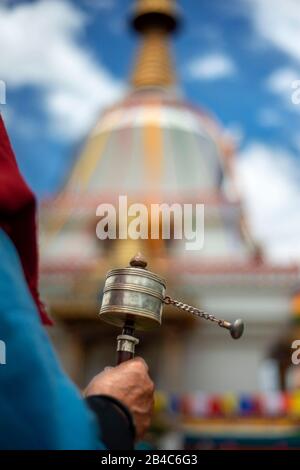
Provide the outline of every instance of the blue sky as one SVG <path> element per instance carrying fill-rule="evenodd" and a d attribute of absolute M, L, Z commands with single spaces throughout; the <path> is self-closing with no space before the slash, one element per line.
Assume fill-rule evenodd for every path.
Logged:
<path fill-rule="evenodd" d="M 183 16 L 183 26 L 174 40 L 174 52 L 180 86 L 188 100 L 206 108 L 217 116 L 224 126 L 238 140 L 239 148 L 236 172 L 243 200 L 255 235 L 266 247 L 266 251 L 274 259 L 287 260 L 300 258 L 300 185 L 300 126 L 300 106 L 292 103 L 292 82 L 300 78 L 300 6 L 298 0 L 178 0 Z M 1 106 L 23 174 L 39 197 L 54 194 L 61 185 L 78 152 L 81 142 L 102 109 L 119 98 L 125 92 L 138 39 L 128 28 L 127 19 L 133 0 L 0 0 L 0 42 L 1 46 L 0 77 L 6 84 L 6 104 Z"/>

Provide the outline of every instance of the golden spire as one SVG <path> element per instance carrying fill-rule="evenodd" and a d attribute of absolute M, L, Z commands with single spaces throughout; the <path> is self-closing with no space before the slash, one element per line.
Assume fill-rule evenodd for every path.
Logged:
<path fill-rule="evenodd" d="M 131 80 L 132 85 L 136 88 L 144 87 L 159 86 L 167 87 L 175 84 L 175 74 L 169 49 L 168 38 L 169 34 L 176 29 L 178 22 L 177 12 L 175 0 L 137 0 L 132 21 L 133 28 L 142 35 L 142 43 L 140 47 Z"/>

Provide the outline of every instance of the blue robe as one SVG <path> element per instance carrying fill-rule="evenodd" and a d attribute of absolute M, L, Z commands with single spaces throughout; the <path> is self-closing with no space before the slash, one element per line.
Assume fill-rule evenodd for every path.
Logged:
<path fill-rule="evenodd" d="M 99 430 L 96 418 L 81 398 L 79 392 L 62 370 L 51 345 L 25 281 L 22 268 L 16 249 L 4 231 L 0 229 L 0 339 L 6 347 L 6 365 L 0 364 L 0 449 L 103 449 L 104 447 L 99 437 Z"/>

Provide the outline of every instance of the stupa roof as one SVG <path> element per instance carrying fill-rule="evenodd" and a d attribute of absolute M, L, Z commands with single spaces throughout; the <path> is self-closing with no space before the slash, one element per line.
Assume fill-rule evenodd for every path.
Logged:
<path fill-rule="evenodd" d="M 225 202 L 225 196 L 220 189 L 224 173 L 224 166 L 229 160 L 222 152 L 222 134 L 211 117 L 178 99 L 170 98 L 163 93 L 156 91 L 148 91 L 130 96 L 103 114 L 86 141 L 75 166 L 63 190 L 65 194 L 74 195 L 80 193 L 87 197 L 91 197 L 93 205 L 97 196 L 121 194 L 137 195 L 148 200 L 154 200 L 163 197 L 168 200 L 197 199 L 201 202 Z"/>
<path fill-rule="evenodd" d="M 80 305 L 83 309 L 94 298 L 93 309 L 97 305 L 95 292 L 99 287 L 99 282 L 111 266 L 124 266 L 137 251 L 143 251 L 151 261 L 152 268 L 178 283 L 192 274 L 197 281 L 199 274 L 203 286 L 221 283 L 232 285 L 269 283 L 275 285 L 283 280 L 289 287 L 298 282 L 299 273 L 297 268 L 272 267 L 264 263 L 259 250 L 251 238 L 234 184 L 234 150 L 215 118 L 208 113 L 187 103 L 176 90 L 176 80 L 168 47 L 168 35 L 177 28 L 178 17 L 172 0 L 139 0 L 133 18 L 133 24 L 142 37 L 142 43 L 131 80 L 132 89 L 124 99 L 103 113 L 83 145 L 74 167 L 58 197 L 44 203 L 42 213 L 42 269 L 46 295 L 55 304 L 71 310 Z M 116 204 L 119 195 L 127 195 L 129 202 L 150 203 L 165 202 L 171 204 L 175 202 L 205 204 L 205 241 L 203 251 L 186 253 L 182 241 L 148 240 L 116 240 L 111 244 L 98 240 L 95 232 L 97 223 L 96 208 L 102 202 Z"/>

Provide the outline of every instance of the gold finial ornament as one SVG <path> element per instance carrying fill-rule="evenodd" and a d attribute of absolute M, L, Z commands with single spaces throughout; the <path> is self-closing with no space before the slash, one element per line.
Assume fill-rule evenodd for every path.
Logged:
<path fill-rule="evenodd" d="M 133 24 L 134 28 L 138 31 L 144 31 L 146 27 L 158 25 L 162 26 L 168 31 L 172 31 L 176 29 L 178 21 L 178 12 L 175 0 L 137 0 L 135 4 L 133 20 Z"/>
<path fill-rule="evenodd" d="M 142 35 L 142 43 L 137 58 L 131 81 L 132 85 L 136 88 L 147 87 L 168 87 L 174 85 L 176 81 L 168 41 L 168 37 L 171 32 L 175 31 L 178 25 L 178 15 L 175 0 L 137 0 L 135 6 L 132 22 L 133 28 Z"/>

